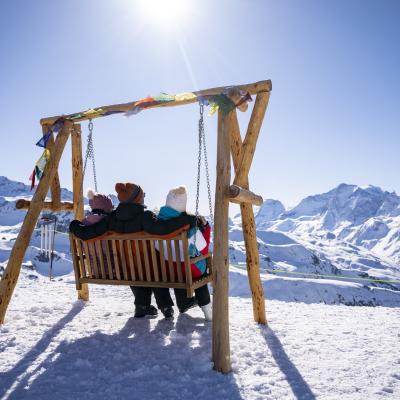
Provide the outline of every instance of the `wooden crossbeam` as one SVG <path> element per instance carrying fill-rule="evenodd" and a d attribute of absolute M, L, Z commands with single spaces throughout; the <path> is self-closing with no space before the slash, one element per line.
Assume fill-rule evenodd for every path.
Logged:
<path fill-rule="evenodd" d="M 57 211 L 72 212 L 74 209 L 74 204 L 71 202 L 60 202 L 59 204 L 55 204 L 51 201 L 45 201 L 43 204 L 43 210 L 53 211 Z M 18 209 L 29 209 L 31 202 L 31 201 L 24 199 L 18 199 L 15 205 L 17 210 Z"/>
<path fill-rule="evenodd" d="M 240 203 L 242 222 L 242 227 L 246 250 L 246 260 L 249 283 L 252 294 L 253 312 L 254 320 L 261 324 L 266 324 L 265 301 L 263 288 L 260 277 L 259 258 L 259 253 L 257 243 L 256 228 L 252 204 L 246 203 Z M 243 149 L 239 126 L 236 111 L 231 113 L 231 128 L 230 132 L 231 138 L 231 152 L 235 170 L 237 173 L 239 166 Z M 243 188 L 249 188 L 248 178 L 247 174 L 243 180 Z"/>
<path fill-rule="evenodd" d="M 239 204 L 244 203 L 248 203 L 254 205 L 260 206 L 263 202 L 263 198 L 261 196 L 257 195 L 249 190 L 248 190 L 236 185 L 231 185 L 229 188 L 229 197 L 231 202 Z"/>
<path fill-rule="evenodd" d="M 31 203 L 13 247 L 7 265 L 0 283 L 0 324 L 4 323 L 5 314 L 19 276 L 22 262 L 38 218 L 51 183 L 53 180 L 57 171 L 60 159 L 71 130 L 73 124 L 67 121 L 59 134 L 58 134 L 53 147 L 50 158 L 45 168 L 44 173 L 33 196 Z"/>
<path fill-rule="evenodd" d="M 256 98 L 255 104 L 252 112 L 245 138 L 243 141 L 242 147 L 234 180 L 234 184 L 244 187 L 252 162 L 258 138 L 269 99 L 271 93 L 267 92 L 265 93 L 259 93 Z"/>
<path fill-rule="evenodd" d="M 225 86 L 223 87 L 211 88 L 209 89 L 193 92 L 195 96 L 192 98 L 185 98 L 181 99 L 154 105 L 147 108 L 165 107 L 169 107 L 183 105 L 197 102 L 198 101 L 197 97 L 221 94 L 231 86 Z M 268 92 L 272 90 L 272 84 L 270 80 L 259 81 L 259 82 L 241 85 L 235 85 L 235 87 L 248 92 L 253 95 L 263 92 Z M 103 112 L 122 111 L 126 112 L 132 109 L 137 101 L 138 100 L 126 103 L 97 107 L 96 109 L 102 108 Z M 48 124 L 51 125 L 62 116 L 60 115 L 51 117 L 44 118 L 40 121 L 42 125 Z M 100 117 L 102 115 L 83 116 L 80 118 L 74 119 L 74 122 L 79 122 Z M 66 115 L 66 118 L 79 114 L 83 114 L 86 111 L 82 111 L 77 113 Z"/>

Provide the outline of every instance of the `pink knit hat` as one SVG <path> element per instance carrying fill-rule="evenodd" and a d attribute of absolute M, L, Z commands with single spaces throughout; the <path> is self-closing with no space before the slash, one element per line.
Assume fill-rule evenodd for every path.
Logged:
<path fill-rule="evenodd" d="M 113 209 L 113 204 L 111 200 L 108 196 L 101 194 L 95 194 L 92 190 L 88 190 L 87 196 L 89 199 L 89 204 L 92 210 L 97 209 L 103 210 L 106 213 L 110 213 Z"/>

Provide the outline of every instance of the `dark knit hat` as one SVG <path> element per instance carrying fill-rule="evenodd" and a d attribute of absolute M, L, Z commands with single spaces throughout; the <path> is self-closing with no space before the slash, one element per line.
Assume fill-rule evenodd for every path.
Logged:
<path fill-rule="evenodd" d="M 134 203 L 143 204 L 144 198 L 144 192 L 140 186 L 133 183 L 127 182 L 129 183 L 118 183 L 114 186 L 117 193 L 118 198 L 120 202 L 130 203 Z"/>

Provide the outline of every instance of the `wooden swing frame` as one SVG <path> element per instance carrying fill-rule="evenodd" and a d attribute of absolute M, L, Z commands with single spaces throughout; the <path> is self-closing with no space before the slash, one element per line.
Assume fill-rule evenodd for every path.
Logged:
<path fill-rule="evenodd" d="M 229 265 L 228 242 L 228 224 L 229 202 L 240 203 L 243 233 L 245 243 L 248 278 L 252 295 L 254 320 L 261 324 L 266 324 L 265 302 L 259 269 L 259 254 L 257 244 L 253 205 L 260 205 L 263 199 L 249 190 L 249 181 L 248 177 L 260 131 L 272 89 L 271 80 L 267 80 L 235 87 L 256 96 L 246 134 L 243 141 L 240 132 L 236 109 L 225 115 L 220 109 L 218 113 L 217 146 L 213 262 L 214 289 L 213 302 L 212 357 L 215 370 L 225 373 L 231 372 L 229 332 Z M 81 127 L 78 122 L 95 118 L 100 116 L 86 116 L 82 113 L 82 117 L 71 120 L 66 119 L 62 129 L 56 136 L 52 133 L 47 144 L 51 156 L 31 201 L 21 200 L 17 201 L 17 208 L 28 210 L 13 247 L 7 265 L 0 283 L 0 324 L 4 324 L 6 312 L 19 276 L 24 255 L 28 246 L 38 218 L 42 210 L 60 211 L 72 211 L 76 219 L 82 219 L 84 215 L 82 187 L 82 154 Z M 58 168 L 66 143 L 71 136 L 72 157 L 73 203 L 61 201 L 61 191 Z M 176 106 L 198 102 L 197 97 L 222 94 L 228 87 L 219 87 L 195 92 L 195 97 L 176 100 L 170 102 L 152 105 L 151 108 Z M 104 111 L 129 111 L 136 102 L 100 107 Z M 47 133 L 52 125 L 60 116 L 40 119 L 43 134 Z M 83 283 L 78 291 L 78 299 L 89 300 L 88 284 Z M 231 155 L 233 162 L 235 175 L 231 186 Z M 51 201 L 45 201 L 49 188 L 51 192 Z"/>

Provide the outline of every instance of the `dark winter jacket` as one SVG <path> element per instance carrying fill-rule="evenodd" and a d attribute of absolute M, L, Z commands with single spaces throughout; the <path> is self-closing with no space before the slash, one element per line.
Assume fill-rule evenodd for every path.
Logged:
<path fill-rule="evenodd" d="M 196 226 L 196 216 L 183 213 L 177 217 L 166 220 L 158 219 L 154 213 L 145 209 L 143 205 L 132 203 L 120 203 L 116 209 L 110 214 L 97 223 L 89 226 L 83 224 L 77 220 L 72 221 L 70 225 L 70 231 L 78 237 L 84 240 L 92 239 L 100 236 L 109 231 L 120 233 L 131 233 L 143 231 L 152 234 L 160 235 L 172 233 L 185 225 Z"/>

